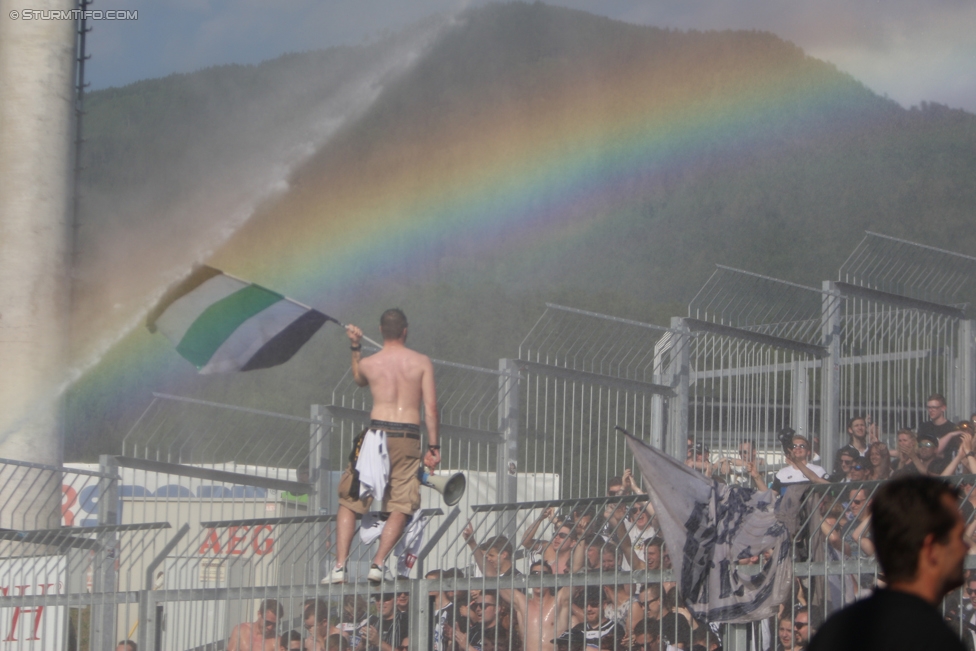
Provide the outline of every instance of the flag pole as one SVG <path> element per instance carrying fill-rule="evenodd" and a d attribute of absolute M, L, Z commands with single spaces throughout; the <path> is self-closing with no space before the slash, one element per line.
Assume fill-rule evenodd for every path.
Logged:
<path fill-rule="evenodd" d="M 251 285 L 255 285 L 257 284 L 221 270 L 217 270 L 222 274 L 237 281 Z M 315 310 L 315 308 L 288 297 L 282 295 L 285 300 L 293 304 L 308 310 Z M 364 334 L 361 338 L 373 346 L 378 348 L 382 348 L 382 345 L 376 342 Z M 345 328 L 349 324 L 345 324 L 327 315 L 324 315 L 330 320 Z"/>
<path fill-rule="evenodd" d="M 295 300 L 284 296 L 285 300 L 303 308 L 311 310 L 316 309 Z M 378 348 L 382 348 L 382 346 L 364 334 L 363 333 L 362 339 L 373 346 Z M 328 316 L 326 317 L 344 328 L 348 325 L 341 322 Z"/>

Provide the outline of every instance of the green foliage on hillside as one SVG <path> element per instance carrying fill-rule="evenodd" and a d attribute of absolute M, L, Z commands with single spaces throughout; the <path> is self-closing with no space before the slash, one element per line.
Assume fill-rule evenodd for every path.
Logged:
<path fill-rule="evenodd" d="M 321 167 L 383 158 L 392 166 L 410 166 L 427 155 L 423 145 L 484 119 L 517 126 L 536 117 L 539 106 L 550 107 L 552 123 L 574 119 L 574 95 L 591 111 L 616 114 L 630 107 L 646 113 L 650 126 L 666 132 L 682 120 L 713 116 L 736 129 L 662 138 L 661 151 L 589 208 L 594 217 L 551 250 L 506 241 L 504 230 L 476 233 L 469 242 L 428 241 L 431 281 L 372 287 L 350 310 L 352 320 L 368 323 L 389 305 L 402 305 L 411 319 L 411 344 L 435 357 L 495 368 L 499 357 L 515 357 L 519 343 L 549 301 L 666 325 L 720 263 L 814 286 L 832 277 L 867 229 L 959 252 L 976 251 L 976 116 L 929 103 L 906 110 L 772 34 L 746 31 L 684 32 L 628 25 L 576 11 L 517 3 L 470 10 L 431 47 L 411 71 L 390 84 L 365 115 L 345 126 L 291 182 L 317 184 Z M 91 208 L 129 200 L 137 188 L 142 201 L 175 206 L 214 161 L 239 156 L 259 141 L 276 92 L 287 81 L 315 77 L 309 91 L 270 111 L 279 120 L 296 119 L 317 105 L 330 77 L 347 80 L 358 58 L 374 56 L 369 48 L 346 48 L 287 56 L 256 66 L 227 66 L 91 93 L 85 127 L 85 192 L 100 197 L 83 217 L 83 240 L 95 243 L 113 229 L 135 228 L 156 211 L 114 212 Z M 325 402 L 347 363 L 340 333 L 334 328 L 310 342 L 301 357 L 278 369 L 205 380 L 186 373 L 178 377 L 181 386 L 152 388 L 303 415 L 311 402 Z M 67 457 L 113 451 L 139 405 L 112 423 L 101 423 L 99 413 L 119 413 L 111 395 L 75 406 L 68 418 L 86 449 L 68 448 Z M 479 246 L 478 237 L 505 242 L 492 257 L 465 254 Z M 631 93 L 616 93 L 618 76 L 638 72 L 642 85 Z M 614 149 L 594 147 L 592 155 L 612 165 Z M 609 143 L 619 136 L 608 121 L 601 136 Z M 728 116 L 729 99 L 743 97 L 738 112 Z M 557 200 L 540 184 L 539 204 Z"/>

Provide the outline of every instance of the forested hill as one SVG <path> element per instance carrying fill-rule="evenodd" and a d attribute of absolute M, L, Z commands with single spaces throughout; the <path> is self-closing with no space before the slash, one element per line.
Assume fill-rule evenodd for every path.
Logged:
<path fill-rule="evenodd" d="M 88 107 L 82 262 L 83 299 L 90 305 L 113 304 L 129 319 L 144 307 L 137 299 L 192 261 L 185 235 L 222 222 L 233 201 L 203 202 L 200 197 L 232 198 L 260 175 L 277 141 L 314 147 L 314 154 L 288 173 L 277 192 L 263 195 L 253 216 L 206 252 L 207 261 L 353 320 L 369 324 L 383 307 L 398 303 L 411 317 L 411 344 L 436 357 L 494 367 L 501 356 L 511 356 L 547 300 L 659 323 L 680 312 L 718 262 L 810 285 L 832 277 L 867 229 L 961 252 L 976 250 L 976 116 L 930 103 L 907 110 L 769 32 L 686 32 L 630 25 L 567 9 L 515 3 L 471 9 L 439 29 L 422 26 L 369 46 L 291 55 L 254 67 L 229 66 L 92 93 Z M 161 389 L 302 414 L 327 395 L 346 362 L 331 354 L 329 335 L 317 336 L 295 360 L 278 369 L 231 377 L 199 379 L 177 358 L 139 374 L 139 381 L 117 393 L 112 353 L 75 390 L 73 435 L 78 441 L 117 437 L 147 390 Z M 158 346 L 139 330 L 123 340 L 125 363 L 137 365 L 141 347 Z M 346 108 L 364 74 L 375 93 L 355 112 Z M 339 114 L 327 138 L 300 136 Z M 137 258 L 141 285 L 123 271 Z M 397 71 L 383 63 L 391 57 L 411 64 Z M 243 166 L 250 171 L 239 178 L 226 170 Z M 106 428 L 103 413 L 119 416 Z"/>

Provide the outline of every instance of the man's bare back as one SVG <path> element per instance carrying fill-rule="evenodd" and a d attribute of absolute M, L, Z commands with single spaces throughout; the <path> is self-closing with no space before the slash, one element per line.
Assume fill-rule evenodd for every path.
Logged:
<path fill-rule="evenodd" d="M 360 378 L 364 381 L 360 386 L 369 386 L 373 400 L 371 419 L 420 425 L 420 406 L 427 396 L 436 405 L 432 363 L 427 356 L 407 348 L 403 345 L 391 345 L 386 342 L 382 350 L 360 361 L 358 367 Z"/>

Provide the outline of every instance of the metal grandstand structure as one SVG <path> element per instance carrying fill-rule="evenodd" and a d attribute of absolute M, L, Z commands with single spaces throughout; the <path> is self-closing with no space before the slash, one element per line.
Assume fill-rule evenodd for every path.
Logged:
<path fill-rule="evenodd" d="M 734 456 L 739 443 L 753 440 L 770 473 L 783 461 L 776 433 L 783 426 L 818 439 L 824 466 L 847 440 L 846 420 L 868 414 L 892 449 L 896 430 L 922 422 L 926 395 L 942 392 L 948 398 L 950 418 L 968 417 L 976 408 L 976 330 L 968 315 L 976 259 L 868 232 L 833 280 L 811 287 L 719 265 L 682 315 L 665 327 L 549 303 L 512 358 L 501 359 L 496 370 L 436 360 L 444 470 L 466 472 L 470 484 L 464 500 L 452 510 L 443 506 L 435 492 L 424 490 L 427 542 L 387 590 L 410 593 L 414 648 L 428 648 L 429 591 L 503 588 L 492 578 L 423 580 L 425 569 L 464 568 L 477 576 L 468 537 L 481 541 L 503 534 L 513 543 L 512 557 L 522 571 L 533 553 L 517 545 L 548 506 L 566 515 L 578 509 L 615 510 L 606 496 L 608 480 L 636 466 L 616 426 L 682 460 L 698 445 L 709 448 L 705 462 Z M 335 609 L 349 600 L 378 594 L 367 583 L 324 587 L 317 582 L 331 562 L 336 483 L 355 436 L 369 420 L 370 396 L 347 375 L 336 385 L 329 405 L 312 405 L 308 419 L 158 393 L 117 454 L 103 456 L 99 465 L 56 468 L 8 460 L 0 463 L 0 481 L 17 502 L 3 505 L 9 528 L 0 532 L 0 637 L 13 649 L 65 648 L 75 651 L 113 647 L 118 639 L 137 638 L 141 649 L 223 649 L 234 625 L 250 618 L 261 600 L 276 599 L 287 609 L 287 626 L 302 629 L 299 613 L 310 598 Z M 855 576 L 857 586 L 875 576 L 874 562 L 859 555 L 854 566 L 823 551 L 834 530 L 820 517 L 848 499 L 839 491 L 811 493 L 806 525 L 796 536 L 796 575 L 805 579 L 809 602 L 824 615 L 848 600 L 833 577 Z M 668 569 L 649 576 L 620 571 L 561 581 L 574 584 L 671 581 Z M 361 576 L 372 550 L 364 543 L 353 548 L 353 577 Z M 34 487 L 62 482 L 63 504 L 49 504 Z M 555 524 L 537 524 L 537 537 L 553 536 Z M 727 649 L 736 646 L 741 630 L 727 629 Z"/>

